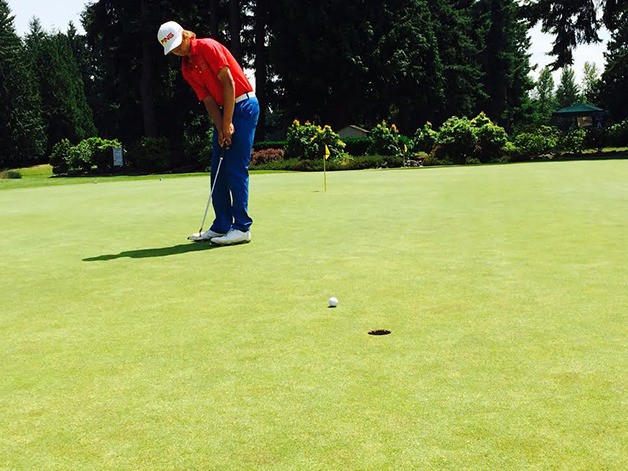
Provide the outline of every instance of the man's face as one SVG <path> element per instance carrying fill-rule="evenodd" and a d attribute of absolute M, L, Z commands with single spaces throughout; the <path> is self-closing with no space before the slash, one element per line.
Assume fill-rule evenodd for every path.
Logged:
<path fill-rule="evenodd" d="M 174 54 L 181 57 L 186 56 L 189 54 L 190 48 L 190 39 L 184 37 L 180 45 L 176 47 L 176 48 L 172 50 L 172 54 Z"/>

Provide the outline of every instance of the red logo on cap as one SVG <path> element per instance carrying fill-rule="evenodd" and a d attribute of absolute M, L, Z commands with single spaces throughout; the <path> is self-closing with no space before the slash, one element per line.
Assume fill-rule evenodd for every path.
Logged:
<path fill-rule="evenodd" d="M 172 33 L 170 33 L 160 41 L 162 42 L 160 43 L 164 44 L 166 43 L 173 38 L 174 38 L 174 34 Z"/>

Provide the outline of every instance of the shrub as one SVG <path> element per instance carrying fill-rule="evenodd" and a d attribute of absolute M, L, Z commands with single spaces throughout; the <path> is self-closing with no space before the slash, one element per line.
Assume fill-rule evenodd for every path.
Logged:
<path fill-rule="evenodd" d="M 513 162 L 518 160 L 520 155 L 521 155 L 520 151 L 514 143 L 510 141 L 508 141 L 502 150 L 502 154 L 497 160 L 498 163 L 506 163 Z"/>
<path fill-rule="evenodd" d="M 85 144 L 89 149 L 91 156 L 91 164 L 95 165 L 100 173 L 110 172 L 113 167 L 113 149 L 123 147 L 119 140 L 109 140 L 96 137 L 92 137 L 80 142 Z"/>
<path fill-rule="evenodd" d="M 595 128 L 586 130 L 586 136 L 584 142 L 584 149 L 595 149 L 600 153 L 606 145 L 608 141 L 608 130 L 603 128 L 599 129 Z"/>
<path fill-rule="evenodd" d="M 252 166 L 256 166 L 268 163 L 273 161 L 282 160 L 284 159 L 284 149 L 268 148 L 261 150 L 254 150 L 252 153 L 250 165 Z"/>
<path fill-rule="evenodd" d="M 370 145 L 368 149 L 368 154 L 381 155 L 391 155 L 389 156 L 400 154 L 403 146 L 401 141 L 399 132 L 397 128 L 394 124 L 388 126 L 385 120 L 373 128 L 369 133 Z"/>
<path fill-rule="evenodd" d="M 184 131 L 183 136 L 182 150 L 185 158 L 188 163 L 196 163 L 201 169 L 205 170 L 209 169 L 211 162 L 213 143 L 213 138 L 214 126 L 207 126 L 206 121 L 200 120 L 194 120 L 191 126 Z"/>
<path fill-rule="evenodd" d="M 518 150 L 518 154 L 515 160 L 524 160 L 546 154 L 554 153 L 558 146 L 560 136 L 560 132 L 557 128 L 549 126 L 542 126 L 533 132 L 527 132 L 521 133 L 515 137 L 513 142 Z"/>
<path fill-rule="evenodd" d="M 322 160 L 318 159 L 316 160 L 300 159 L 293 165 L 292 169 L 296 171 L 323 171 L 323 164 Z M 328 167 L 328 170 L 331 170 L 331 167 Z"/>
<path fill-rule="evenodd" d="M 22 175 L 20 171 L 16 170 L 6 170 L 8 171 L 0 172 L 0 179 L 21 179 Z"/>
<path fill-rule="evenodd" d="M 90 172 L 95 164 L 100 172 L 106 172 L 112 169 L 113 163 L 113 156 L 112 149 L 123 145 L 117 140 L 109 140 L 96 137 L 91 137 L 83 140 L 73 147 L 67 139 L 63 139 L 54 145 L 49 160 L 54 174 L 78 174 Z"/>
<path fill-rule="evenodd" d="M 586 131 L 579 129 L 571 129 L 569 132 L 561 136 L 559 140 L 559 146 L 561 149 L 576 153 L 582 152 L 584 148 L 584 143 L 586 136 Z"/>
<path fill-rule="evenodd" d="M 296 158 L 292 158 L 293 159 L 272 160 L 266 163 L 260 164 L 256 164 L 252 170 L 282 170 L 286 171 L 290 170 L 294 170 L 294 168 L 300 160 Z"/>
<path fill-rule="evenodd" d="M 287 145 L 287 141 L 262 141 L 254 143 L 253 148 L 255 150 L 276 149 L 280 149 L 284 150 Z"/>
<path fill-rule="evenodd" d="M 436 144 L 437 150 L 434 157 L 441 161 L 451 162 L 455 164 L 464 164 L 468 158 L 474 153 L 477 142 L 477 138 L 473 130 L 471 121 L 464 117 L 460 118 L 454 116 L 445 121 L 440 130 Z"/>
<path fill-rule="evenodd" d="M 67 155 L 68 173 L 73 175 L 90 172 L 92 168 L 92 150 L 88 142 L 85 139 L 75 146 L 70 148 Z"/>
<path fill-rule="evenodd" d="M 333 158 L 344 153 L 345 144 L 340 139 L 339 135 L 333 132 L 330 126 L 326 125 L 323 127 L 306 122 L 303 126 L 296 119 L 288 129 L 287 134 L 287 145 L 285 151 L 285 157 L 290 158 L 295 157 L 303 159 L 314 160 L 321 160 L 324 155 L 325 146 L 326 144 L 330 152 L 330 157 Z"/>
<path fill-rule="evenodd" d="M 614 124 L 608 128 L 609 145 L 618 147 L 623 146 L 628 146 L 628 118 L 622 121 Z"/>
<path fill-rule="evenodd" d="M 403 156 L 382 156 L 378 155 L 352 156 L 346 154 L 327 160 L 325 168 L 329 171 L 370 169 L 383 168 L 403 167 L 405 162 Z M 296 171 L 323 171 L 323 159 L 303 159 L 291 158 L 293 159 L 274 160 L 264 163 L 255 165 L 252 170 L 273 170 Z"/>
<path fill-rule="evenodd" d="M 355 137 L 353 138 L 346 138 L 342 141 L 344 141 L 346 145 L 345 150 L 349 155 L 356 156 L 360 156 L 365 155 L 368 151 L 371 141 L 368 137 Z"/>
<path fill-rule="evenodd" d="M 412 150 L 430 153 L 434 147 L 438 138 L 438 132 L 433 129 L 431 122 L 426 122 L 422 128 L 417 129 L 412 142 Z"/>
<path fill-rule="evenodd" d="M 129 160 L 136 170 L 143 172 L 158 172 L 166 170 L 169 166 L 170 162 L 170 145 L 168 139 L 163 137 L 159 138 L 143 137 L 129 150 Z"/>
<path fill-rule="evenodd" d="M 62 139 L 53 146 L 51 154 L 49 160 L 49 162 L 52 167 L 52 172 L 56 175 L 64 174 L 68 173 L 69 168 L 68 163 L 69 152 L 72 147 L 71 142 L 67 139 Z"/>
<path fill-rule="evenodd" d="M 505 129 L 495 124 L 482 112 L 478 116 L 471 120 L 471 125 L 474 133 L 477 139 L 476 146 L 474 150 L 474 158 L 473 163 L 485 163 L 495 161 L 501 157 L 502 150 L 508 141 L 508 136 Z M 469 158 L 467 158 L 467 163 L 469 163 Z"/>
<path fill-rule="evenodd" d="M 424 159 L 423 164 L 425 166 L 448 165 L 452 165 L 452 161 L 448 159 L 448 157 L 443 146 L 437 143 L 433 148 L 429 155 Z"/>
<path fill-rule="evenodd" d="M 403 167 L 404 163 L 405 163 L 404 158 L 399 155 L 392 156 L 370 155 L 355 157 L 345 168 L 353 170 L 376 168 L 392 168 Z"/>

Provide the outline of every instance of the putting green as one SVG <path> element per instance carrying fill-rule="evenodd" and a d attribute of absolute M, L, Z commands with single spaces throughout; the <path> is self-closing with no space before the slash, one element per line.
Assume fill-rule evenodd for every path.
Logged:
<path fill-rule="evenodd" d="M 265 174 L 251 176 L 252 244 L 219 248 L 185 241 L 198 228 L 208 192 L 207 176 L 1 190 L 0 270 L 0 469 L 30 469 L 623 469 L 626 465 L 626 313 L 628 309 L 628 160 L 329 173 L 327 193 L 322 191 L 322 174 Z M 390 329 L 390 336 L 367 335 L 374 329 Z M 340 299 L 336 310 L 326 307 L 330 296 Z"/>

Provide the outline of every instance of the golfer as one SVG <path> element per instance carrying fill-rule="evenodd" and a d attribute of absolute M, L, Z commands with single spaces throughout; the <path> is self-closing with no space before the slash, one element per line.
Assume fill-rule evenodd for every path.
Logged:
<path fill-rule="evenodd" d="M 177 22 L 169 21 L 159 28 L 158 39 L 164 50 L 165 55 L 172 53 L 182 58 L 182 75 L 204 105 L 214 124 L 211 176 L 214 187 L 212 198 L 215 218 L 209 230 L 189 236 L 190 240 L 201 241 L 208 240 L 215 244 L 226 245 L 251 242 L 250 228 L 253 221 L 248 213 L 249 168 L 255 131 L 259 115 L 259 104 L 252 87 L 240 66 L 226 47 L 212 39 L 197 39 L 195 33 L 185 30 Z M 219 160 L 224 150 L 224 157 L 219 172 L 217 172 Z"/>

